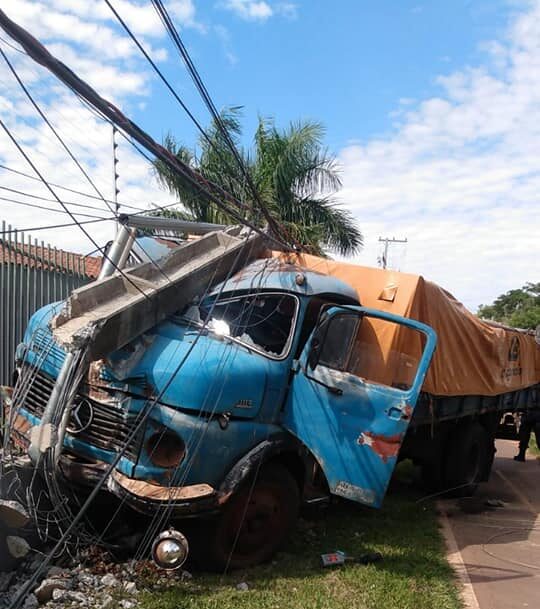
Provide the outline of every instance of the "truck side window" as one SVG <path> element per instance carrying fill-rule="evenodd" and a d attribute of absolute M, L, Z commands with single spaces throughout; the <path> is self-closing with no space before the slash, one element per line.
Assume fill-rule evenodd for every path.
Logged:
<path fill-rule="evenodd" d="M 371 383 L 379 384 L 406 390 L 412 386 L 423 350 L 425 339 L 422 333 L 393 322 L 366 317 L 361 319 L 356 315 L 345 313 L 331 317 L 327 322 L 322 321 L 319 326 L 319 332 L 324 341 L 318 363 L 332 369 L 350 373 Z"/>
<path fill-rule="evenodd" d="M 344 370 L 346 369 L 351 347 L 357 331 L 357 327 L 360 322 L 359 317 L 355 314 L 341 314 L 331 318 L 327 321 L 322 321 L 319 327 L 323 334 L 324 338 L 324 342 L 319 361 L 321 365 L 338 370 Z"/>
<path fill-rule="evenodd" d="M 305 313 L 295 357 L 298 358 L 302 352 L 308 339 L 312 333 L 318 321 L 320 312 L 323 306 L 327 307 L 333 305 L 345 304 L 358 305 L 357 301 L 337 295 L 327 295 L 313 297 L 309 303 Z"/>

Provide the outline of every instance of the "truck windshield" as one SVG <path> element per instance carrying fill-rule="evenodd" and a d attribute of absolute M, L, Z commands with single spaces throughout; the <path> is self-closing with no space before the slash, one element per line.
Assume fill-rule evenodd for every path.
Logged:
<path fill-rule="evenodd" d="M 292 295 L 276 293 L 260 293 L 256 295 L 249 295 L 233 298 L 223 298 L 216 301 L 208 300 L 196 306 L 189 307 L 185 313 L 184 318 L 201 323 L 208 321 L 208 329 L 217 335 L 230 337 L 247 346 L 272 357 L 285 357 L 291 344 L 294 324 L 297 315 L 298 305 L 298 299 Z"/>

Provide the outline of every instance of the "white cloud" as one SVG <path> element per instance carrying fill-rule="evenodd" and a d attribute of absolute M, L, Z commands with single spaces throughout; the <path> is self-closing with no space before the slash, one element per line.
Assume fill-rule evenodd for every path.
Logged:
<path fill-rule="evenodd" d="M 113 6 L 136 35 L 144 35 L 159 37 L 163 36 L 163 26 L 158 15 L 150 3 L 138 0 L 110 0 Z M 112 12 L 103 1 L 91 2 L 87 0 L 49 0 L 53 7 L 62 11 L 72 13 L 86 19 L 93 19 L 103 21 L 114 21 L 115 17 Z M 167 3 L 167 8 L 175 23 L 187 27 L 195 27 L 199 25 L 196 19 L 196 9 L 192 0 L 176 0 Z M 20 0 L 7 0 L 17 4 Z"/>
<path fill-rule="evenodd" d="M 295 19 L 298 15 L 298 7 L 296 4 L 289 2 L 278 2 L 275 7 L 276 12 L 290 19 Z"/>
<path fill-rule="evenodd" d="M 220 5 L 227 10 L 231 11 L 241 18 L 248 21 L 257 21 L 262 22 L 267 20 L 271 17 L 277 15 L 281 15 L 290 19 L 296 18 L 297 14 L 297 5 L 290 2 L 267 2 L 264 0 L 223 0 Z"/>
<path fill-rule="evenodd" d="M 273 15 L 273 11 L 270 5 L 266 2 L 262 0 L 227 0 L 223 3 L 225 8 L 235 13 L 242 18 L 248 20 L 259 20 L 264 21 Z"/>
<path fill-rule="evenodd" d="M 231 41 L 231 37 L 229 31 L 225 26 L 219 24 L 214 26 L 214 31 L 218 37 L 220 39 L 225 57 L 230 65 L 234 65 L 238 62 L 238 58 L 234 52 Z"/>
<path fill-rule="evenodd" d="M 540 172 L 540 2 L 531 2 L 510 25 L 505 39 L 482 45 L 486 52 L 486 63 L 437 77 L 441 95 L 418 102 L 402 101 L 397 113 L 398 123 L 392 135 L 373 139 L 361 145 L 350 145 L 341 152 L 344 174 L 343 200 L 355 213 L 367 237 L 366 248 L 357 261 L 373 265 L 381 248 L 377 236 L 408 236 L 407 258 L 402 270 L 423 274 L 453 292 L 471 308 L 490 301 L 502 292 L 540 278 L 539 202 Z"/>
<path fill-rule="evenodd" d="M 126 36 L 105 4 L 76 0 L 4 0 L 2 7 L 8 16 L 27 29 L 45 44 L 50 50 L 107 98 L 126 110 L 144 104 L 150 90 L 150 69 L 131 40 Z M 112 198 L 111 127 L 86 109 L 77 98 L 45 70 L 23 54 L 16 52 L 0 41 L 2 47 L 16 67 L 19 74 L 47 116 L 105 197 Z M 3 119 L 31 159 L 47 180 L 95 195 L 94 190 L 29 103 L 4 63 L 0 61 L 0 105 Z M 119 140 L 120 201 L 147 209 L 152 200 L 164 205 L 173 201 L 158 185 L 148 164 L 124 139 Z M 0 189 L 0 196 L 47 207 L 52 210 L 41 210 L 2 200 L 1 218 L 19 229 L 72 222 L 57 202 L 37 200 Z M 113 0 L 114 4 L 155 59 L 159 61 L 166 57 L 166 50 L 156 45 L 166 41 L 166 34 L 152 7 L 137 0 Z M 77 227 L 34 232 L 35 237 L 45 239 L 60 247 L 86 253 L 95 248 Z M 44 185 L 37 181 L 0 169 L 0 186 L 47 198 L 54 198 Z M 60 190 L 56 191 L 65 202 L 95 206 L 94 210 L 73 206 L 69 207 L 81 221 L 90 220 L 85 214 L 111 217 L 111 212 L 103 202 Z M 35 176 L 31 168 L 4 134 L 0 139 L 0 163 Z M 193 3 L 189 0 L 169 3 L 168 7 L 180 26 L 198 27 Z M 111 221 L 84 226 L 101 245 L 114 236 L 114 225 Z"/>

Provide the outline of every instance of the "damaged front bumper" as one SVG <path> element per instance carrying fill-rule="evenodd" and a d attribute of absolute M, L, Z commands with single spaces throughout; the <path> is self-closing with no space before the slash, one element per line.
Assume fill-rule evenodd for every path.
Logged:
<path fill-rule="evenodd" d="M 180 486 L 165 485 L 154 482 L 130 478 L 118 470 L 113 470 L 103 488 L 119 499 L 127 506 L 143 514 L 152 515 L 161 507 L 166 506 L 170 509 L 171 517 L 177 518 L 216 513 L 220 507 L 228 498 L 230 494 L 218 491 L 208 484 L 196 484 Z M 79 487 L 83 492 L 85 488 L 93 487 L 102 480 L 109 467 L 108 463 L 100 461 L 91 461 L 69 451 L 64 451 L 59 460 L 59 469 L 62 477 L 71 489 Z M 14 445 L 25 451 L 28 447 L 32 424 L 26 417 L 19 413 L 11 421 L 11 439 Z"/>
<path fill-rule="evenodd" d="M 217 491 L 211 486 L 207 484 L 199 484 L 184 486 L 173 486 L 167 487 L 140 480 L 135 480 L 127 477 L 116 471 L 108 478 L 107 486 L 110 491 L 137 511 L 153 515 L 158 507 L 169 506 L 172 515 L 178 517 L 184 517 L 217 511 L 227 497 Z"/>

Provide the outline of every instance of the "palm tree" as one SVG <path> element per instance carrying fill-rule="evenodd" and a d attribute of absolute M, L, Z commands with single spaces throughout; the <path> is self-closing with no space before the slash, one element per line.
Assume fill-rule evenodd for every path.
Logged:
<path fill-rule="evenodd" d="M 271 119 L 259 119 L 252 150 L 245 150 L 240 145 L 241 129 L 239 108 L 229 108 L 220 115 L 251 177 L 259 198 L 276 221 L 284 227 L 289 238 L 310 253 L 325 255 L 325 250 L 331 250 L 343 255 L 352 255 L 362 246 L 362 236 L 350 212 L 340 207 L 333 196 L 341 186 L 337 162 L 322 145 L 324 130 L 321 124 L 313 122 L 292 123 L 287 130 L 279 131 Z M 244 203 L 251 203 L 254 199 L 253 192 L 231 151 L 221 129 L 214 121 L 200 140 L 198 153 L 178 143 L 172 135 L 166 136 L 164 144 L 173 154 Z M 208 222 L 233 223 L 233 220 L 191 188 L 159 160 L 155 165 L 159 180 L 170 192 L 178 197 L 184 209 L 177 212 L 179 217 Z M 257 214 L 249 214 L 252 221 L 262 224 L 262 220 Z"/>

